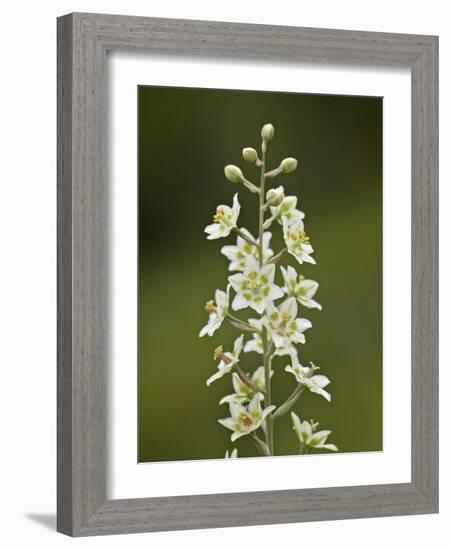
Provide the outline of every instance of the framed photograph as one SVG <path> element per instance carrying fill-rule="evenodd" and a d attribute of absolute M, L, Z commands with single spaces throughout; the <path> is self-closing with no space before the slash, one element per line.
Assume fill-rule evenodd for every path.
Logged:
<path fill-rule="evenodd" d="M 438 37 L 76 13 L 58 18 L 58 531 L 77 536 L 431 513 L 438 512 Z"/>

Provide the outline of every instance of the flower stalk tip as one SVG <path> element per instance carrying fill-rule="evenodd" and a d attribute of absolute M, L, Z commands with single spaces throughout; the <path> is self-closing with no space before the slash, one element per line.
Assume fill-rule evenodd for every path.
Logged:
<path fill-rule="evenodd" d="M 269 123 L 266 123 L 262 128 L 261 133 L 261 137 L 264 143 L 272 140 L 274 136 L 275 131 L 273 125 Z"/>

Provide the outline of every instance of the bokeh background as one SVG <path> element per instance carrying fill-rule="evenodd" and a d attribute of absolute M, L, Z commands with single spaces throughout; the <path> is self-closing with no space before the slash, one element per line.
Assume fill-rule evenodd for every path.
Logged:
<path fill-rule="evenodd" d="M 240 456 L 258 456 L 254 446 L 246 437 L 230 444 L 230 431 L 218 424 L 216 419 L 229 416 L 227 405 L 218 406 L 221 396 L 232 392 L 229 376 L 206 388 L 205 381 L 217 369 L 211 353 L 220 344 L 229 350 L 237 333 L 226 325 L 212 337 L 197 338 L 199 330 L 208 320 L 203 304 L 212 297 L 216 288 L 226 288 L 228 262 L 219 249 L 225 244 L 233 244 L 234 237 L 207 242 L 203 231 L 220 203 L 230 204 L 236 190 L 242 206 L 239 224 L 256 234 L 257 222 L 256 198 L 240 186 L 228 182 L 223 175 L 224 164 L 238 164 L 252 181 L 257 179 L 257 169 L 242 162 L 241 151 L 244 146 L 260 147 L 260 128 L 267 121 L 275 126 L 275 139 L 269 143 L 268 168 L 276 167 L 286 155 L 300 160 L 296 173 L 278 177 L 273 183 L 284 186 L 287 193 L 299 196 L 299 206 L 306 214 L 306 228 L 314 248 L 317 265 L 295 266 L 299 272 L 321 283 L 316 298 L 323 306 L 323 311 L 301 309 L 302 316 L 310 319 L 314 327 L 306 332 L 306 344 L 299 349 L 303 364 L 314 361 L 331 380 L 332 403 L 306 391 L 293 409 L 303 418 L 319 420 L 321 428 L 333 430 L 328 441 L 336 443 L 341 453 L 382 450 L 382 98 L 139 86 L 139 317 L 138 458 L 139 462 L 223 458 L 225 450 L 238 446 Z M 288 415 L 277 421 L 275 436 L 276 455 L 296 454 L 298 448 Z M 295 379 L 283 370 L 287 358 L 274 359 L 273 402 L 280 404 L 295 386 Z M 242 355 L 241 368 L 250 371 L 260 365 L 260 355 L 251 353 Z M 274 251 L 281 247 L 280 225 L 272 225 Z"/>

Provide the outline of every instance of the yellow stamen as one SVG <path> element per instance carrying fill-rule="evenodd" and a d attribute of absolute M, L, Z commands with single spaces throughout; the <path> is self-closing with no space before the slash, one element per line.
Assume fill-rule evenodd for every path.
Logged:
<path fill-rule="evenodd" d="M 304 231 L 299 231 L 296 237 L 296 241 L 297 240 L 302 244 L 309 244 L 309 238 L 305 233 Z"/>
<path fill-rule="evenodd" d="M 281 316 L 281 320 L 282 319 L 280 324 L 283 326 L 286 326 L 289 321 L 291 320 L 291 315 L 287 312 L 283 312 Z"/>
<path fill-rule="evenodd" d="M 313 419 L 310 419 L 311 429 L 312 427 L 312 432 L 315 432 L 317 429 L 319 425 L 319 422 L 314 422 Z"/>
<path fill-rule="evenodd" d="M 249 416 L 245 415 L 244 415 L 242 419 L 242 422 L 244 426 L 249 427 L 253 424 L 252 420 Z"/>
<path fill-rule="evenodd" d="M 205 305 L 205 311 L 209 313 L 216 311 L 216 309 L 217 309 L 215 305 L 214 300 L 209 300 Z"/>
<path fill-rule="evenodd" d="M 214 351 L 214 359 L 216 360 L 220 358 L 222 358 L 223 354 L 223 346 L 218 346 Z"/>
<path fill-rule="evenodd" d="M 216 222 L 220 222 L 223 218 L 225 215 L 224 209 L 222 208 L 217 208 L 216 213 L 213 217 L 213 221 Z"/>

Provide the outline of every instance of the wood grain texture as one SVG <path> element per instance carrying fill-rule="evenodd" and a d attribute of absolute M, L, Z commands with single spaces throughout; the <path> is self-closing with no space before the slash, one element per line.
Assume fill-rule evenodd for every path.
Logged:
<path fill-rule="evenodd" d="M 438 37 L 364 32 L 87 14 L 71 14 L 58 19 L 58 531 L 75 536 L 326 520 L 378 516 L 431 513 L 438 511 L 438 190 Z M 106 51 L 119 49 L 183 56 L 210 56 L 295 63 L 300 61 L 342 64 L 386 65 L 411 68 L 412 78 L 412 483 L 401 484 L 120 500 L 107 500 L 107 457 L 106 453 L 108 346 L 108 188 L 106 168 Z"/>

